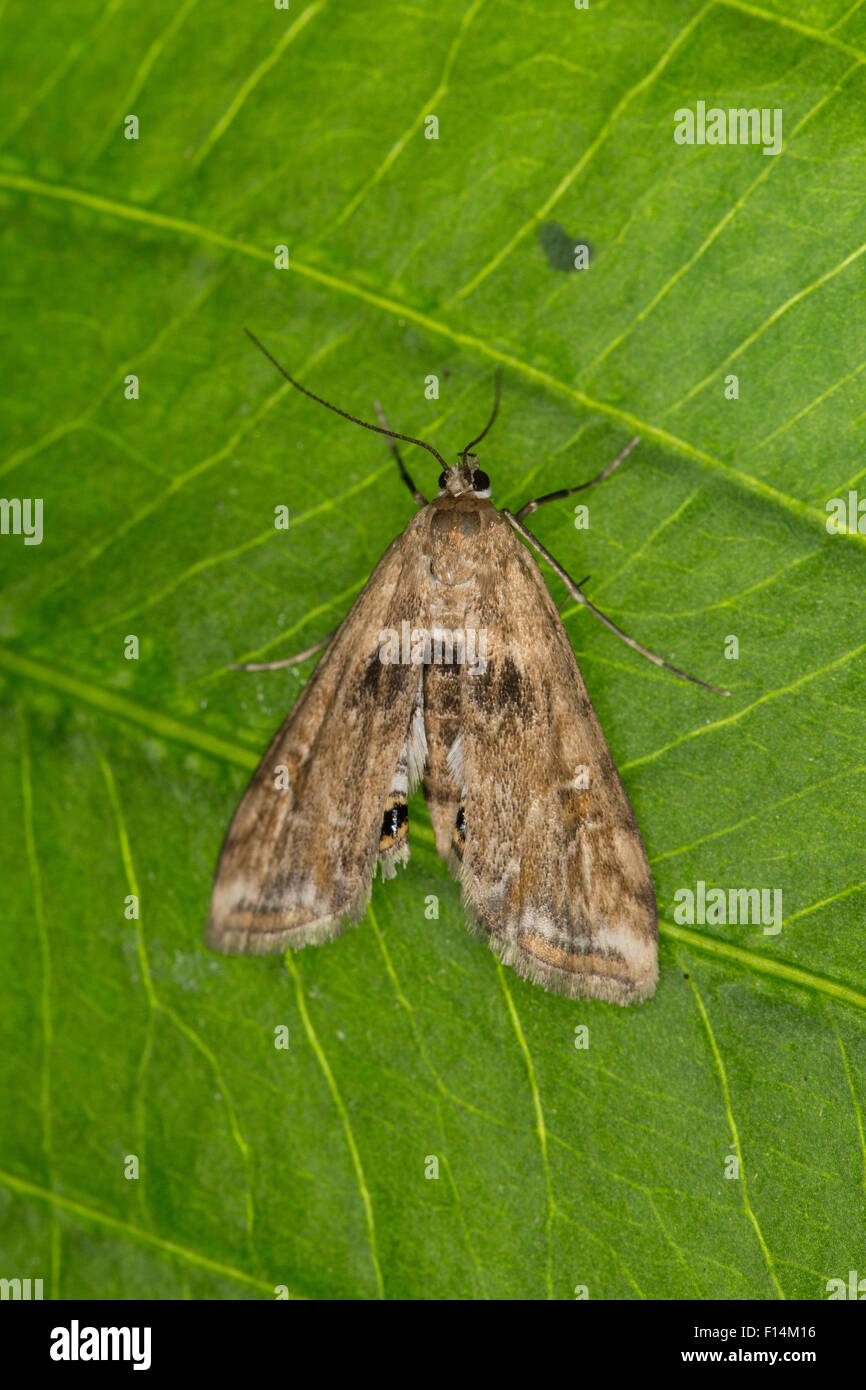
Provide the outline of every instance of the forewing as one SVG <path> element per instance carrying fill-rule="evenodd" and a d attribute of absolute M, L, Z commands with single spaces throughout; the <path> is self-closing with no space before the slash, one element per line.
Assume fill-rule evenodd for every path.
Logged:
<path fill-rule="evenodd" d="M 625 1004 L 650 996 L 657 981 L 657 914 L 651 874 L 636 822 L 558 614 L 535 561 L 507 526 L 492 531 L 486 574 L 496 576 L 479 593 L 476 619 L 487 634 L 487 665 L 483 673 L 462 675 L 461 737 L 465 808 L 461 874 L 466 904 L 492 949 L 521 975 L 570 996 L 590 996 Z"/>
<path fill-rule="evenodd" d="M 421 675 L 418 666 L 380 661 L 382 631 L 421 621 L 417 517 L 385 553 L 263 758 L 233 818 L 220 855 L 206 932 L 207 944 L 226 953 L 260 953 L 329 940 L 365 911 L 379 851 L 384 810 L 405 748 Z"/>

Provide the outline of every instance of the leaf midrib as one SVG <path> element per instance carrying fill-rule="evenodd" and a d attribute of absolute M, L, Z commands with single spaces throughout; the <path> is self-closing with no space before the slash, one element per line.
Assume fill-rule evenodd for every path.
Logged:
<path fill-rule="evenodd" d="M 826 529 L 826 513 L 808 503 L 784 493 L 667 430 L 613 404 L 591 397 L 581 390 L 470 333 L 460 332 L 441 320 L 343 278 L 292 258 L 290 268 L 301 276 L 374 306 L 400 320 L 408 320 L 461 347 L 476 351 L 540 385 L 564 395 L 588 411 L 602 415 L 726 478 L 731 484 L 798 519 Z M 115 201 L 75 188 L 0 170 L 0 186 L 87 207 L 91 210 L 202 240 L 225 250 L 271 264 L 272 253 L 188 220 L 132 204 Z M 866 535 L 845 532 L 844 536 L 866 547 Z M 13 463 L 7 460 L 0 473 L 9 471 Z"/>

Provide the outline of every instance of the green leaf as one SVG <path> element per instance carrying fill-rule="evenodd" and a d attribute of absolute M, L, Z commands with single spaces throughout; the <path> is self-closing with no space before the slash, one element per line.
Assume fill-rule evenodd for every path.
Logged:
<path fill-rule="evenodd" d="M 826 1298 L 828 1280 L 862 1269 L 866 1193 L 864 983 L 864 535 L 828 533 L 826 502 L 863 487 L 865 10 L 844 0 L 698 4 L 669 0 L 391 5 L 175 3 L 10 4 L 0 18 L 6 58 L 2 93 L 4 498 L 43 498 L 43 543 L 0 535 L 3 952 L 0 1244 L 4 1277 L 42 1277 L 50 1297 L 291 1297 L 566 1298 Z M 566 1001 L 517 978 L 469 934 L 421 804 L 412 805 L 412 865 L 393 882 L 375 884 L 369 915 L 338 941 L 287 960 L 218 958 L 201 941 L 215 857 L 244 783 L 313 666 L 242 674 L 230 662 L 290 655 L 332 630 L 413 508 L 386 446 L 295 394 L 241 333 L 247 323 L 308 387 L 366 418 L 379 398 L 392 424 L 453 454 L 488 415 L 495 365 L 505 365 L 503 409 L 483 455 L 500 506 L 592 477 L 637 432 L 643 443 L 589 500 L 589 529 L 577 529 L 570 500 L 543 508 L 530 524 L 595 602 L 644 644 L 733 693 L 725 700 L 663 674 L 570 603 L 564 619 L 648 846 L 661 915 L 659 991 L 641 1008 Z M 675 111 L 697 106 L 782 109 L 784 148 L 675 144 Z M 675 894 L 697 886 L 780 890 L 784 926 L 677 924 Z M 408 448 L 409 467 L 429 495 L 437 475 L 427 456 Z M 571 269 L 577 241 L 590 247 L 589 269 Z M 290 507 L 290 530 L 274 529 L 277 506 Z"/>

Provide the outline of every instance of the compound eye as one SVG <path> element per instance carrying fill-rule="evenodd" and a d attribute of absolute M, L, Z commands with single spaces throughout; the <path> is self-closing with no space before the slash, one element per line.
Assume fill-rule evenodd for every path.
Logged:
<path fill-rule="evenodd" d="M 489 477 L 483 470 L 477 469 L 473 471 L 472 480 L 472 487 L 476 492 L 489 491 L 491 486 Z"/>
<path fill-rule="evenodd" d="M 438 487 L 443 490 L 447 484 L 448 470 L 443 470 L 440 474 L 438 481 Z"/>

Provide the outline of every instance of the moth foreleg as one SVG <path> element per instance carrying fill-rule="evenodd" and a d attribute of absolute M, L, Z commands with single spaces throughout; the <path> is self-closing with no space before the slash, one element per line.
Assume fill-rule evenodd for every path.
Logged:
<path fill-rule="evenodd" d="M 401 476 L 419 506 L 427 505 L 427 499 L 416 487 L 406 468 L 396 442 L 393 438 L 389 438 L 388 444 L 397 462 Z M 381 405 L 377 399 L 373 404 L 383 429 L 389 429 L 388 423 Z"/>
<path fill-rule="evenodd" d="M 409 722 L 406 738 L 393 774 L 388 796 L 385 803 L 379 841 L 378 862 L 383 880 L 396 876 L 397 864 L 407 865 L 410 855 L 408 836 L 408 798 L 421 776 L 426 762 L 427 750 L 424 725 L 423 687 L 420 681 Z"/>
<path fill-rule="evenodd" d="M 336 628 L 319 642 L 301 652 L 290 657 L 271 662 L 258 663 L 230 664 L 229 669 L 249 671 L 274 670 L 297 664 L 320 651 L 327 645 L 335 634 Z"/>
<path fill-rule="evenodd" d="M 594 486 L 604 481 L 624 460 L 639 442 L 639 437 L 634 437 L 613 461 L 604 468 L 600 473 L 590 480 L 570 488 L 562 489 L 529 501 L 518 510 L 516 514 L 517 519 L 521 520 L 546 503 L 567 498 L 577 492 Z"/>
<path fill-rule="evenodd" d="M 586 607 L 623 641 L 641 655 L 680 678 L 724 696 L 730 695 L 729 691 L 712 685 L 674 666 L 633 639 L 586 598 L 576 583 L 534 535 L 508 509 L 503 509 L 502 514 L 512 526 L 543 558 L 563 582 L 574 600 Z"/>

